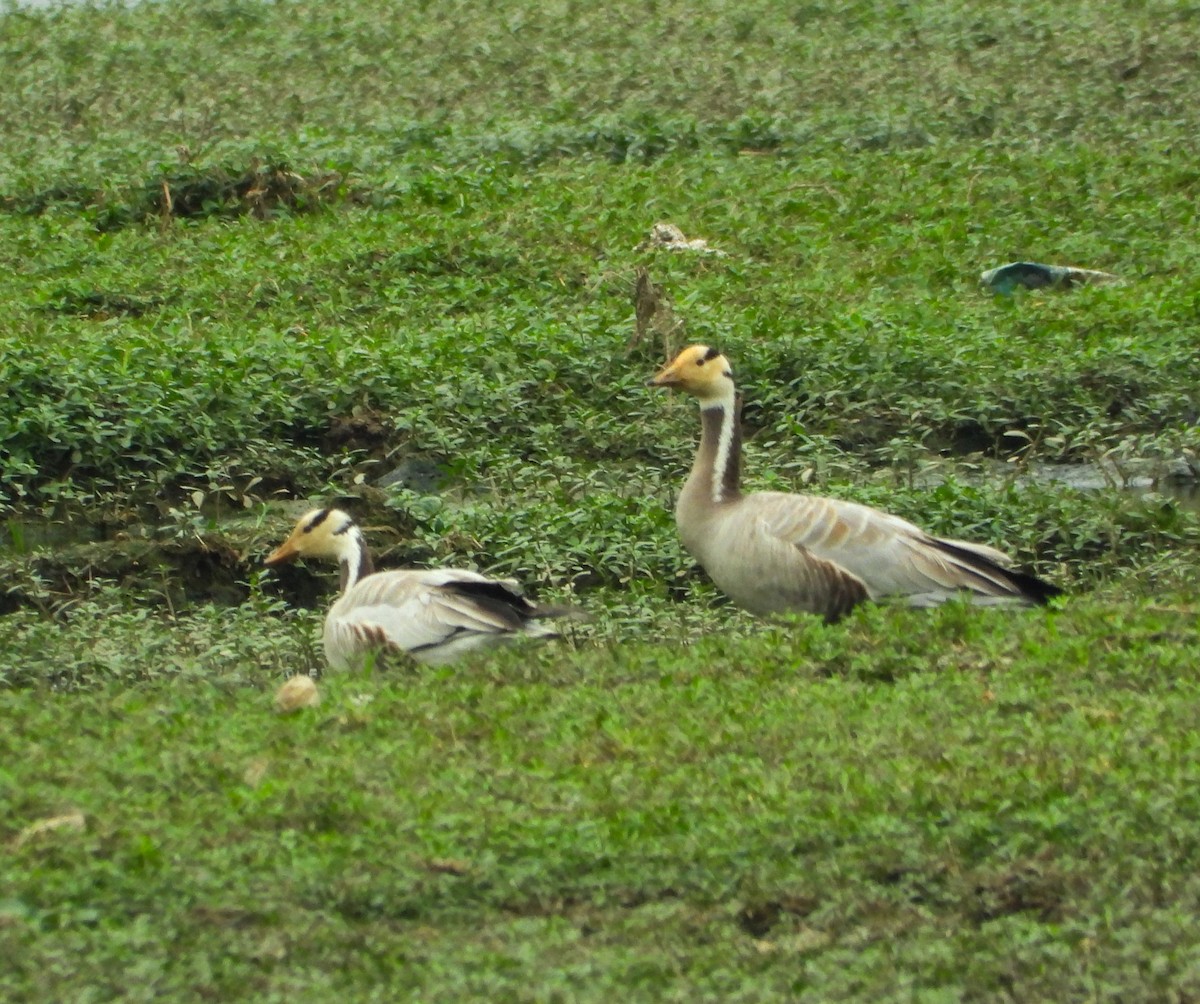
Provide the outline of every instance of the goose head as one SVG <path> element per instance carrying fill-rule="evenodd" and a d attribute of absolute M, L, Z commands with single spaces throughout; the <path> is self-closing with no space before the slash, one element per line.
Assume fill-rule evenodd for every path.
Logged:
<path fill-rule="evenodd" d="M 730 363 L 717 349 L 703 345 L 693 345 L 685 348 L 670 362 L 665 365 L 647 382 L 648 386 L 656 387 L 677 388 L 697 398 L 702 407 L 733 403 L 736 391 Z"/>
<path fill-rule="evenodd" d="M 349 559 L 357 549 L 354 519 L 347 513 L 335 508 L 313 509 L 300 518 L 288 538 L 268 555 L 264 562 L 266 566 L 273 567 L 287 563 L 302 557 L 323 558 L 339 561 Z"/>

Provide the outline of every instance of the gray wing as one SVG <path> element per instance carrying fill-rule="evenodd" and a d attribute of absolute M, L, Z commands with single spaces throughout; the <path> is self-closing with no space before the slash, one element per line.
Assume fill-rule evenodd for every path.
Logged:
<path fill-rule="evenodd" d="M 804 555 L 833 564 L 861 581 L 872 598 L 894 595 L 938 599 L 965 590 L 987 596 L 1017 596 L 1020 592 L 1007 568 L 1011 560 L 1001 552 L 985 545 L 932 537 L 908 521 L 871 507 L 835 499 L 780 493 L 763 493 L 745 497 L 766 534 L 791 545 Z"/>
<path fill-rule="evenodd" d="M 552 630 L 524 622 L 535 608 L 521 594 L 514 581 L 493 579 L 467 570 L 390 570 L 367 576 L 333 604 L 325 623 L 325 649 L 331 665 L 343 668 L 361 662 L 366 652 L 380 647 L 402 651 L 418 661 L 432 663 L 446 662 L 468 650 L 520 633 L 553 634 Z"/>
<path fill-rule="evenodd" d="M 869 596 L 868 589 L 859 577 L 836 562 L 814 552 L 799 540 L 793 540 L 780 533 L 776 525 L 779 514 L 754 505 L 744 505 L 760 496 L 746 496 L 735 513 L 712 530 L 711 536 L 697 548 L 697 556 L 717 586 L 740 606 L 759 615 L 801 611 L 819 614 L 830 620 L 840 617 Z"/>

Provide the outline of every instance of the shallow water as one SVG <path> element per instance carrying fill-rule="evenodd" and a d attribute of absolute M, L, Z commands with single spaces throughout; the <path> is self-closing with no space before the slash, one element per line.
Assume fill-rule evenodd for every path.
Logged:
<path fill-rule="evenodd" d="M 108 538 L 105 528 L 81 517 L 65 518 L 23 516 L 4 520 L 0 526 L 0 554 L 29 554 L 36 550 L 62 548 L 84 543 L 98 542 Z"/>
<path fill-rule="evenodd" d="M 1200 512 L 1200 481 L 1148 474 L 1133 475 L 1093 464 L 1031 464 L 1015 472 L 1011 465 L 997 462 L 965 471 L 954 467 L 938 469 L 917 481 L 931 487 L 941 482 L 948 473 L 967 483 L 996 484 L 1011 480 L 1018 484 L 1060 484 L 1067 488 L 1083 491 L 1123 490 L 1135 495 L 1158 495 L 1189 511 Z M 85 513 L 74 512 L 54 517 L 21 516 L 0 520 L 0 555 L 27 555 L 37 551 L 58 551 L 81 545 L 117 540 L 153 541 L 161 533 L 169 534 L 169 529 L 158 527 L 156 520 L 148 515 L 146 521 L 123 525 L 89 519 Z M 211 530 L 230 531 L 233 520 L 244 526 L 249 514 L 224 506 L 210 514 Z"/>
<path fill-rule="evenodd" d="M 1128 474 L 1096 464 L 1032 464 L 1017 479 L 1017 483 L 1060 484 L 1073 489 L 1085 491 L 1096 491 L 1108 489 L 1123 489 L 1134 493 L 1157 494 L 1172 500 L 1182 507 L 1191 511 L 1200 511 L 1200 481 L 1155 472 L 1149 473 Z"/>

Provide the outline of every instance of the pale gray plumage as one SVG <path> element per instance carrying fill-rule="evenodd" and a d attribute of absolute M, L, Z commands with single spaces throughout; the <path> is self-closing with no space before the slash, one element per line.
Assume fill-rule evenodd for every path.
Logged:
<path fill-rule="evenodd" d="M 273 567 L 303 556 L 331 558 L 341 565 L 342 592 L 327 614 L 322 637 L 326 656 L 333 669 L 361 667 L 370 652 L 399 651 L 424 664 L 445 664 L 469 652 L 519 637 L 554 637 L 558 633 L 538 620 L 571 612 L 541 608 L 523 596 L 515 581 L 490 578 L 471 570 L 447 569 L 374 571 L 360 528 L 347 513 L 336 509 L 318 509 L 301 517 L 289 538 L 271 553 L 264 563 Z"/>
<path fill-rule="evenodd" d="M 690 345 L 659 371 L 649 384 L 682 389 L 699 399 L 702 423 L 701 439 L 692 470 L 679 496 L 675 515 L 683 543 L 715 582 L 737 605 L 761 616 L 800 610 L 836 619 L 866 599 L 901 596 L 914 605 L 930 605 L 964 593 L 977 602 L 1043 603 L 1061 590 L 1033 576 L 1009 569 L 1010 558 L 990 546 L 933 537 L 906 520 L 860 504 L 815 496 L 774 492 L 743 494 L 740 489 L 740 404 L 728 361 L 713 348 Z"/>

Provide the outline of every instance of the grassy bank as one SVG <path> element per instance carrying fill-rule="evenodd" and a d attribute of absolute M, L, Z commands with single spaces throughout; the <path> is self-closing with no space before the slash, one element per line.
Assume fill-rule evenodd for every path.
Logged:
<path fill-rule="evenodd" d="M 645 6 L 173 3 L 0 14 L 0 505 L 0 718 L 0 994 L 12 1001 L 175 1000 L 1058 1000 L 1185 1001 L 1200 995 L 1194 826 L 1198 515 L 1165 489 L 1196 470 L 1200 403 L 1196 11 L 1176 3 L 1005 8 L 987 4 L 680 4 Z M 695 446 L 695 406 L 642 387 L 670 344 L 716 343 L 732 358 L 745 395 L 749 486 L 818 491 L 886 507 L 935 531 L 997 544 L 1072 593 L 1059 610 L 865 609 L 841 624 L 762 624 L 727 607 L 678 546 L 670 510 Z M 322 705 L 289 718 L 271 712 L 271 693 L 287 674 L 321 670 L 318 629 L 333 583 L 319 569 L 263 574 L 261 558 L 311 500 L 338 501 L 362 518 L 381 564 L 463 564 L 519 576 L 538 596 L 580 603 L 594 616 L 563 641 L 432 672 L 322 680 Z M 1121 274 L 1122 285 L 991 296 L 977 274 L 1014 258 L 1077 264 Z M 654 222 L 668 219 L 724 254 L 681 253 L 642 245 Z M 1060 463 L 1091 464 L 1108 488 L 1063 488 L 1033 473 Z M 642 271 L 662 289 L 657 318 L 638 328 L 635 287 Z"/>

